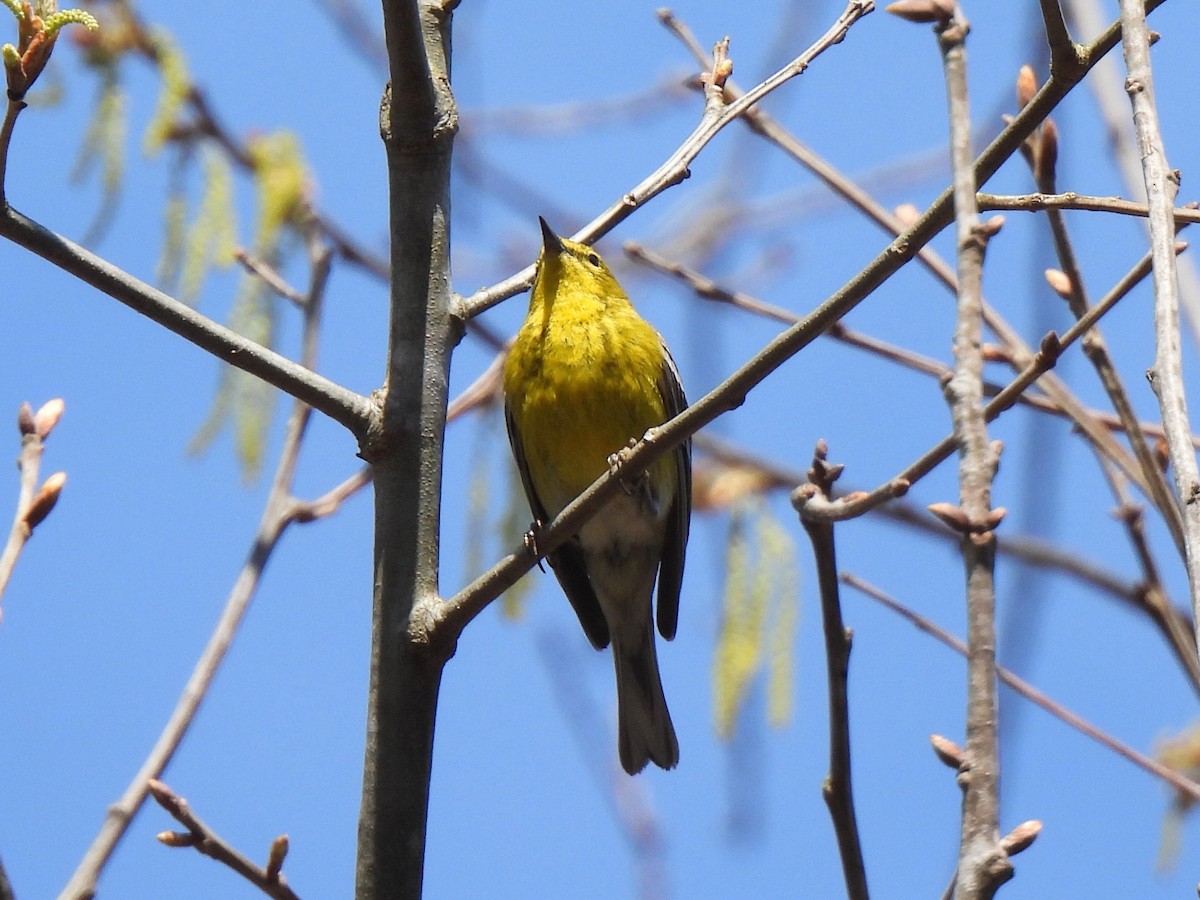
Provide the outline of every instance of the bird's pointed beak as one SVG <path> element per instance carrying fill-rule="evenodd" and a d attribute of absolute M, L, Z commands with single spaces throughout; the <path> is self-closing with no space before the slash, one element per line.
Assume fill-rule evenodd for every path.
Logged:
<path fill-rule="evenodd" d="M 544 218 L 539 215 L 539 222 L 541 227 L 543 238 L 543 244 L 545 251 L 549 254 L 555 254 L 562 253 L 565 249 L 561 239 L 550 227 Z"/>

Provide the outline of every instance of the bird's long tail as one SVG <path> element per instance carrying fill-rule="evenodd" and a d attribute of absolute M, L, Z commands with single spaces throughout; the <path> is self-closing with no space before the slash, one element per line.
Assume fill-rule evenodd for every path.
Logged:
<path fill-rule="evenodd" d="M 641 624 L 629 623 L 613 634 L 612 648 L 616 674 L 618 709 L 619 751 L 623 768 L 631 775 L 641 771 L 650 760 L 663 769 L 675 768 L 679 760 L 679 746 L 667 705 L 657 663 L 655 641 L 651 618 L 647 614 Z"/>

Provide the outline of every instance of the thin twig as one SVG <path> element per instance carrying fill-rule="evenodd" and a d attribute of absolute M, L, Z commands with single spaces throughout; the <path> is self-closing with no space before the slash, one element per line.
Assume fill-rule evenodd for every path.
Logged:
<path fill-rule="evenodd" d="M 477 138 L 485 134 L 519 133 L 523 136 L 557 134 L 644 118 L 677 105 L 690 94 L 684 78 L 677 74 L 661 78 L 656 82 L 627 95 L 585 100 L 574 100 L 554 105 L 541 104 L 529 106 L 484 108 L 464 111 L 463 117 L 470 124 L 464 129 L 466 137 Z"/>
<path fill-rule="evenodd" d="M 966 757 L 957 777 L 963 790 L 962 821 L 955 897 L 964 900 L 989 897 L 1013 875 L 1013 866 L 999 845 L 999 781 L 1000 775 L 996 676 L 995 569 L 995 528 L 1001 514 L 991 508 L 991 486 L 999 461 L 999 446 L 989 443 L 982 393 L 983 369 L 982 335 L 983 329 L 982 268 L 987 242 L 995 231 L 980 222 L 975 199 L 976 189 L 970 147 L 970 125 L 965 42 L 970 27 L 959 6 L 951 17 L 936 27 L 946 83 L 956 227 L 958 310 L 954 339 L 955 374 L 946 386 L 959 454 L 959 512 L 964 522 L 961 544 L 966 574 L 966 596 L 968 639 Z"/>
<path fill-rule="evenodd" d="M 1181 359 L 1178 284 L 1174 251 L 1175 231 L 1171 216 L 1179 176 L 1169 171 L 1157 116 L 1149 51 L 1150 39 L 1142 1 L 1120 0 L 1124 55 L 1128 72 L 1125 88 L 1129 94 L 1150 212 L 1149 223 L 1153 264 L 1156 354 L 1153 368 L 1147 374 L 1159 402 L 1174 480 L 1182 513 L 1186 562 L 1197 634 L 1200 643 L 1200 470 L 1191 444 Z"/>
<path fill-rule="evenodd" d="M 822 792 L 833 822 L 848 896 L 854 900 L 867 900 L 869 895 L 865 866 L 857 823 L 852 790 L 850 722 L 847 678 L 853 633 L 844 624 L 841 608 L 833 524 L 801 518 L 810 539 L 817 567 L 827 668 L 829 735 L 829 771 L 822 785 Z M 817 443 L 808 477 L 811 486 L 828 496 L 843 467 L 827 463 L 827 448 L 823 441 Z"/>
<path fill-rule="evenodd" d="M 63 402 L 60 398 L 45 403 L 35 415 L 28 404 L 22 404 L 18 416 L 18 423 L 21 434 L 21 451 L 16 462 L 19 473 L 19 489 L 12 527 L 0 557 L 0 598 L 2 598 L 23 549 L 34 529 L 49 513 L 56 503 L 66 479 L 65 473 L 59 472 L 52 475 L 38 488 L 40 464 L 46 440 L 63 413 Z"/>
<path fill-rule="evenodd" d="M 976 195 L 979 210 L 1039 212 L 1046 210 L 1072 210 L 1106 212 L 1124 216 L 1146 218 L 1149 214 L 1149 207 L 1145 204 L 1118 197 L 1105 197 L 1066 192 L 1057 193 L 1049 191 L 1039 193 L 1016 195 L 1000 195 L 981 192 Z M 1200 211 L 1193 205 L 1170 208 L 1170 216 L 1178 223 L 1200 223 Z"/>
<path fill-rule="evenodd" d="M 151 779 L 147 787 L 158 804 L 187 829 L 187 833 L 159 832 L 158 840 L 171 847 L 190 847 L 223 864 L 276 900 L 299 900 L 299 896 L 291 889 L 281 872 L 282 854 L 286 852 L 286 835 L 272 843 L 267 867 L 260 867 L 218 835 L 192 811 L 187 801 L 157 779 Z"/>
<path fill-rule="evenodd" d="M 1135 197 L 1143 196 L 1145 188 L 1139 151 L 1128 124 L 1128 107 L 1122 98 L 1124 76 L 1115 58 L 1107 57 L 1098 62 L 1087 81 L 1104 127 L 1111 156 L 1116 162 L 1128 192 Z M 1179 265 L 1178 274 L 1181 287 L 1181 299 L 1188 313 L 1186 318 L 1194 341 L 1200 341 L 1200 275 L 1193 260 L 1182 259 Z M 1107 6 L 1096 0 L 1063 0 L 1077 28 L 1087 33 L 1097 33 L 1104 28 Z M 1145 12 L 1150 13 L 1159 3 L 1147 3 Z"/>
<path fill-rule="evenodd" d="M 0 206 L 7 205 L 7 194 L 6 181 L 7 165 L 16 121 L 22 111 L 26 108 L 27 104 L 23 99 L 13 99 L 9 98 L 6 102 L 4 118 L 0 125 Z"/>
<path fill-rule="evenodd" d="M 1200 691 L 1200 662 L 1196 657 L 1196 638 L 1189 628 L 1182 627 L 1178 617 L 1170 614 L 1156 563 L 1145 533 L 1143 511 L 1129 499 L 1124 479 L 1103 456 L 1099 456 L 1101 467 L 1118 502 L 1118 520 L 1123 523 L 1143 572 L 1142 603 L 1181 663 L 1196 690 Z M 1123 426 L 1154 503 L 1174 540 L 1181 555 L 1185 552 L 1181 517 L 1164 473 L 1148 443 L 1118 370 L 1110 355 L 1101 329 L 1097 324 L 1082 339 L 1083 352 L 1091 362 Z M 1086 315 L 1090 305 L 1084 280 L 1062 209 L 1046 208 L 1046 214 L 1061 269 L 1057 292 L 1065 298 L 1073 315 L 1078 319 Z M 1057 189 L 1058 129 L 1049 117 L 1038 134 L 1030 138 L 1027 155 L 1040 196 L 1055 196 Z M 1030 69 L 1021 73 L 1031 80 L 1035 77 Z"/>
<path fill-rule="evenodd" d="M 269 289 L 298 308 L 302 308 L 305 299 L 303 294 L 291 286 L 273 266 L 243 248 L 238 248 L 235 252 L 235 258 L 244 267 L 247 272 L 261 280 Z"/>
<path fill-rule="evenodd" d="M 1098 728 L 1054 700 L 1009 670 L 998 666 L 997 675 L 1003 683 L 1068 725 L 1129 761 L 1151 775 L 1164 781 L 1174 789 L 1194 802 L 1200 802 L 1200 785 L 1175 770 L 1165 766 Z M 965 657 L 968 651 L 964 643 L 933 622 L 852 573 L 843 572 L 840 577 L 843 582 L 902 616 L 915 626 Z"/>

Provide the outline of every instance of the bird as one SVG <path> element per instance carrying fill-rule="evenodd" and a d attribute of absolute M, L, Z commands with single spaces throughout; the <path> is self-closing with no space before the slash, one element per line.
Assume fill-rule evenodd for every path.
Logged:
<path fill-rule="evenodd" d="M 533 535 L 605 472 L 619 465 L 617 454 L 688 406 L 675 364 L 662 337 L 636 310 L 609 267 L 592 247 L 557 235 L 540 216 L 542 240 L 526 317 L 508 353 L 503 372 L 506 426 L 515 461 L 534 519 Z M 632 478 L 622 480 L 622 488 L 547 558 L 589 641 L 599 651 L 611 643 L 616 679 L 619 757 L 624 770 L 633 776 L 651 762 L 666 770 L 678 765 L 679 745 L 665 698 L 657 658 L 651 607 L 657 580 L 657 629 L 666 641 L 675 638 L 691 510 L 691 443 L 689 439 Z"/>

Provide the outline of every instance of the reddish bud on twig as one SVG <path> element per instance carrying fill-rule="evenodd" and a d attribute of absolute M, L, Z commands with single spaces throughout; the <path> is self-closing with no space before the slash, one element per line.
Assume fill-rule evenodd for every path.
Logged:
<path fill-rule="evenodd" d="M 1001 839 L 1001 847 L 1008 856 L 1013 856 L 1028 848 L 1035 841 L 1043 827 L 1042 821 L 1037 820 L 1029 820 L 1017 826 Z"/>
<path fill-rule="evenodd" d="M 47 517 L 57 503 L 67 477 L 65 472 L 59 471 L 48 477 L 32 500 L 23 518 L 26 526 L 31 532 Z"/>
<path fill-rule="evenodd" d="M 289 849 L 289 840 L 288 835 L 282 834 L 273 841 L 270 847 L 267 863 L 265 867 L 265 874 L 268 881 L 278 881 L 283 864 Z"/>
<path fill-rule="evenodd" d="M 1037 138 L 1034 171 L 1035 178 L 1039 184 L 1051 183 L 1055 176 L 1058 148 L 1058 134 L 1057 127 L 1052 119 L 1047 118 L 1042 124 Z"/>
<path fill-rule="evenodd" d="M 964 758 L 964 752 L 961 747 L 946 737 L 934 733 L 930 738 L 931 745 L 938 759 L 950 768 L 957 770 L 962 766 Z"/>
<path fill-rule="evenodd" d="M 1051 289 L 1063 299 L 1070 299 L 1073 291 L 1073 284 L 1070 278 L 1063 271 L 1053 268 L 1049 268 L 1044 271 L 1044 276 Z"/>
<path fill-rule="evenodd" d="M 1164 437 L 1158 437 L 1155 442 L 1154 448 L 1154 454 L 1157 462 L 1161 470 L 1165 473 L 1169 470 L 1170 462 L 1169 449 Z"/>
<path fill-rule="evenodd" d="M 927 506 L 928 511 L 949 527 L 957 532 L 964 533 L 970 530 L 970 524 L 966 513 L 959 507 L 953 504 L 945 502 L 937 502 Z"/>
<path fill-rule="evenodd" d="M 183 833 L 171 831 L 162 831 L 155 836 L 157 840 L 167 846 L 180 848 L 193 847 L 198 843 L 198 837 L 190 833 Z"/>
<path fill-rule="evenodd" d="M 1019 109 L 1023 109 L 1032 100 L 1038 89 L 1037 77 L 1032 67 L 1027 64 L 1020 68 L 1016 81 L 1016 96 Z"/>
<path fill-rule="evenodd" d="M 727 36 L 713 46 L 713 65 L 710 71 L 701 74 L 702 83 L 718 90 L 723 89 L 733 70 L 733 64 L 728 54 L 731 39 Z"/>
<path fill-rule="evenodd" d="M 1110 515 L 1115 519 L 1119 521 L 1132 524 L 1136 522 L 1144 516 L 1144 509 L 1142 505 L 1134 502 L 1125 502 L 1111 510 Z"/>
<path fill-rule="evenodd" d="M 44 440 L 50 433 L 62 417 L 65 407 L 65 401 L 61 398 L 55 398 L 43 404 L 34 417 L 37 435 Z"/>
<path fill-rule="evenodd" d="M 919 208 L 915 205 L 911 203 L 905 203 L 896 207 L 893 213 L 897 219 L 903 226 L 908 227 L 912 225 L 919 219 L 921 214 Z"/>
<path fill-rule="evenodd" d="M 981 346 L 981 354 L 984 361 L 988 362 L 1011 363 L 1012 359 L 1011 354 L 1007 348 L 994 344 L 986 343 Z"/>
<path fill-rule="evenodd" d="M 982 222 L 979 226 L 979 235 L 983 238 L 989 240 L 1001 231 L 1006 221 L 1004 216 L 1000 215 L 995 215 Z"/>
<path fill-rule="evenodd" d="M 22 435 L 30 435 L 36 433 L 36 427 L 34 414 L 32 408 L 28 402 L 24 402 L 19 406 L 18 417 L 18 424 L 19 430 Z"/>
<path fill-rule="evenodd" d="M 1053 368 L 1062 352 L 1061 342 L 1056 332 L 1050 331 L 1045 335 L 1040 343 L 1038 351 L 1035 358 L 1038 365 L 1047 371 Z"/>
<path fill-rule="evenodd" d="M 914 23 L 923 24 L 941 23 L 949 21 L 953 17 L 955 10 L 955 3 L 951 0 L 900 0 L 885 7 L 885 11 L 898 17 Z"/>

